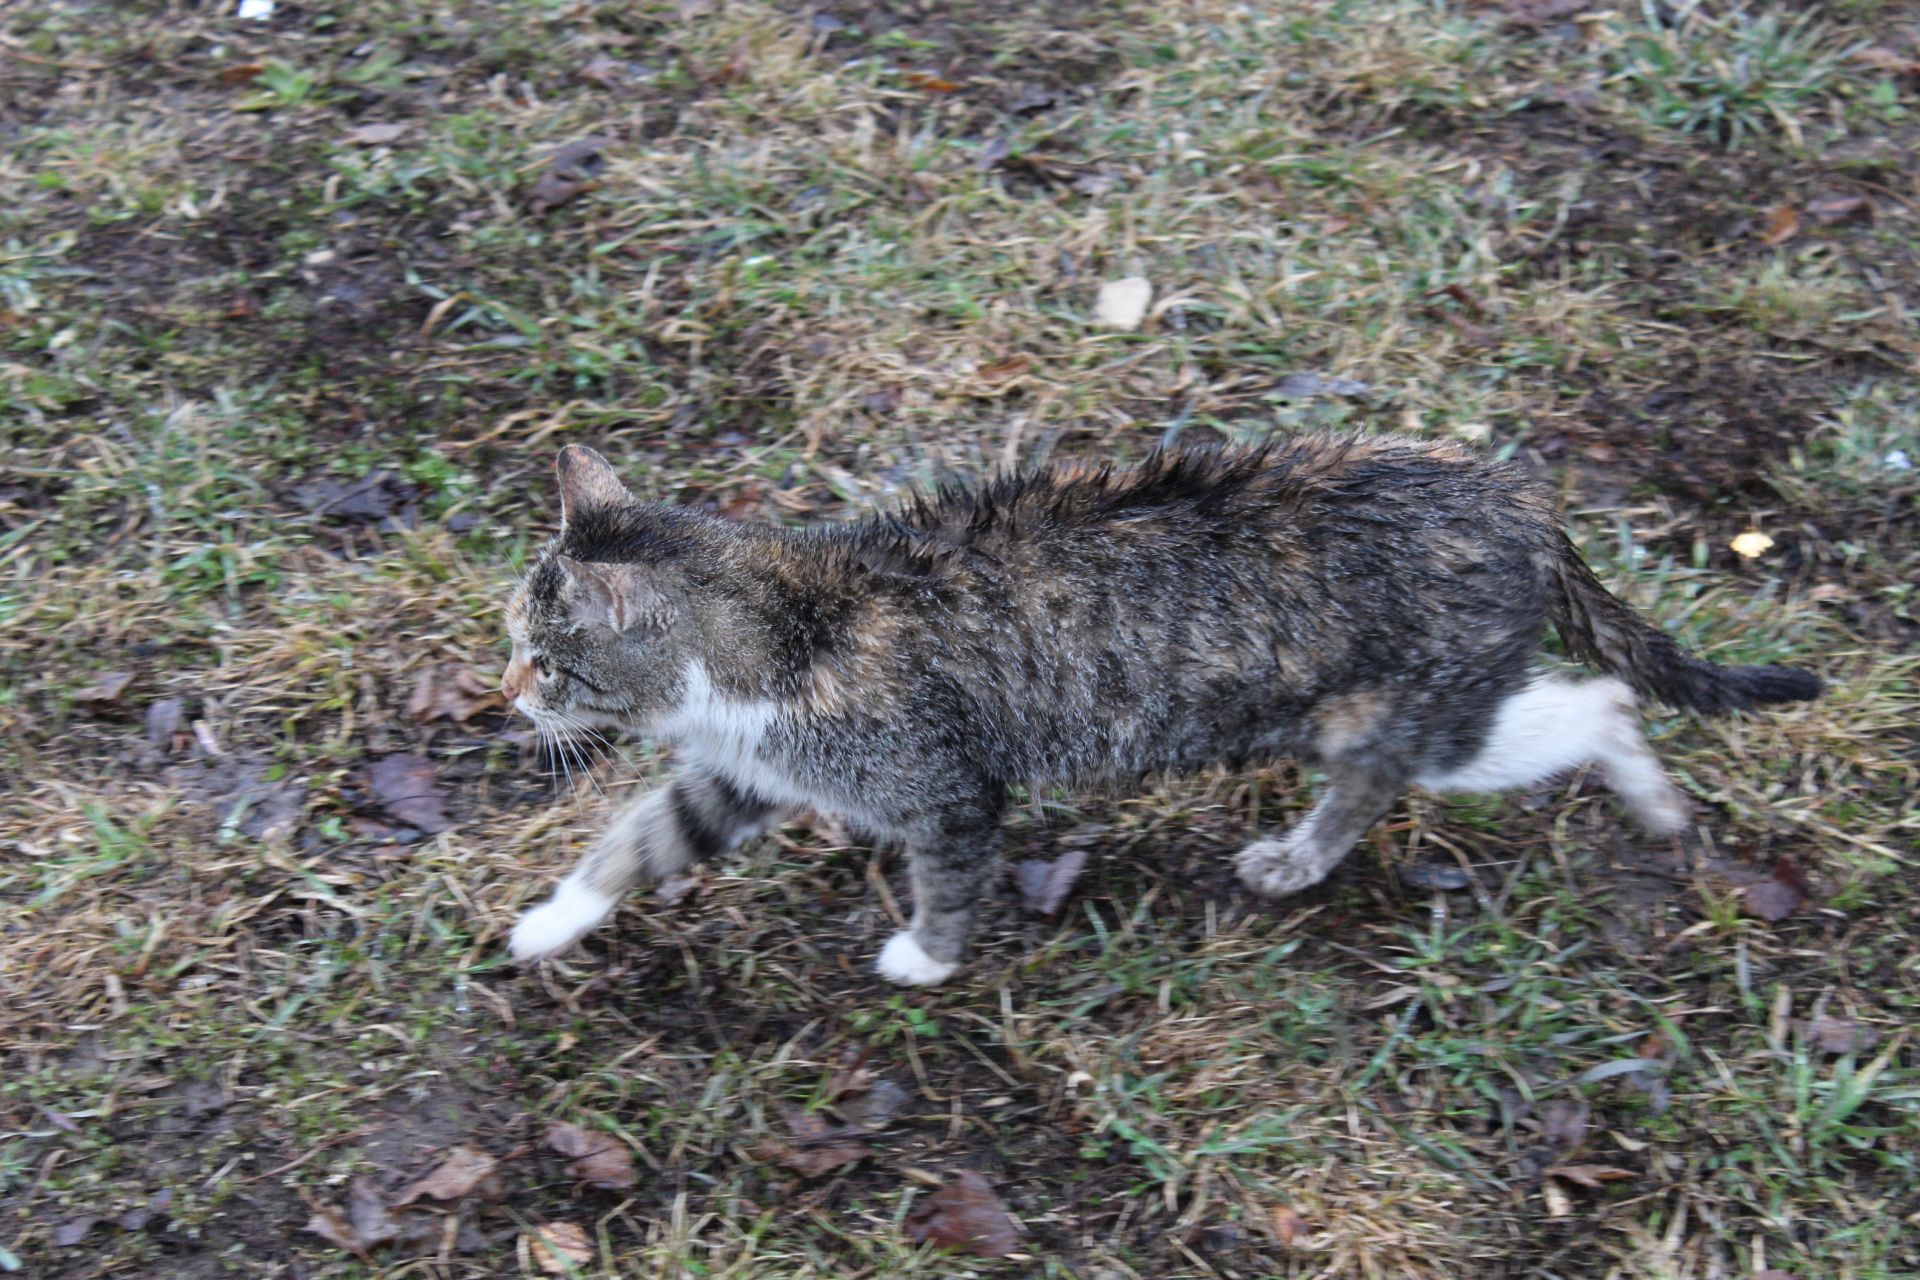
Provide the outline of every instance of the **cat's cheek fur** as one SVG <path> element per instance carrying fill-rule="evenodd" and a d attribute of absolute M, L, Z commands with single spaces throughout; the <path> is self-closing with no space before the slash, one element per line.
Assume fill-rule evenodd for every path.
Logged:
<path fill-rule="evenodd" d="M 959 970 L 960 964 L 937 960 L 926 952 L 907 930 L 894 935 L 881 951 L 876 968 L 882 976 L 899 985 L 918 986 L 934 986 L 943 983 Z"/>
<path fill-rule="evenodd" d="M 509 942 L 510 951 L 517 960 L 528 962 L 546 958 L 568 949 L 605 920 L 615 909 L 617 899 L 597 891 L 580 882 L 570 879 L 560 885 L 551 899 L 524 915 L 514 929 Z"/>

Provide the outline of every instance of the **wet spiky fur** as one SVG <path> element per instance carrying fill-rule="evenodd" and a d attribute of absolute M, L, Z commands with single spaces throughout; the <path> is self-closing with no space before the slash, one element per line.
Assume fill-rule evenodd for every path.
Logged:
<path fill-rule="evenodd" d="M 506 690 L 523 709 L 680 741 L 683 767 L 647 822 L 611 833 L 568 882 L 597 896 L 530 915 L 515 951 L 543 955 L 593 926 L 630 885 L 704 855 L 794 806 L 825 808 L 909 847 L 916 924 L 883 954 L 882 970 L 900 981 L 940 981 L 958 964 L 974 907 L 994 866 L 997 825 L 1010 784 L 1061 784 L 1284 755 L 1316 762 L 1332 779 L 1318 808 L 1286 839 L 1255 842 L 1241 857 L 1242 876 L 1263 892 L 1287 892 L 1318 879 L 1407 786 L 1518 786 L 1548 719 L 1581 721 L 1539 759 L 1596 762 L 1649 826 L 1671 829 L 1685 809 L 1638 736 L 1631 694 L 1615 680 L 1574 685 L 1533 670 L 1549 619 L 1575 654 L 1676 705 L 1715 712 L 1814 696 L 1819 681 L 1789 668 L 1720 668 L 1689 655 L 1603 590 L 1561 532 L 1543 493 L 1519 472 L 1452 443 L 1316 435 L 1257 449 L 1162 453 L 1129 470 L 1064 466 L 942 492 L 864 522 L 799 531 L 752 527 L 631 500 L 600 457 L 574 445 L 561 454 L 563 525 L 508 611 L 516 654 Z"/>

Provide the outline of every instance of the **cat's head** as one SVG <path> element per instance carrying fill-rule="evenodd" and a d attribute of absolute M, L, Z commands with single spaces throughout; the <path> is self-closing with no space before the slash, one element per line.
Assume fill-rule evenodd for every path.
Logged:
<path fill-rule="evenodd" d="M 544 727 L 563 732 L 576 727 L 646 730 L 678 706 L 688 673 L 689 649 L 680 624 L 687 613 L 687 573 L 697 517 L 635 499 L 605 459 L 587 447 L 569 444 L 560 451 L 557 466 L 561 511 L 561 529 L 540 552 L 508 602 L 505 619 L 513 650 L 501 687 L 510 704 Z"/>

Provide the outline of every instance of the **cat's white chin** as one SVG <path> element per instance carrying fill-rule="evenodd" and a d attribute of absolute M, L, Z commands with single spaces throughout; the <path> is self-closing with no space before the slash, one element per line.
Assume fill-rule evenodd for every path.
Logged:
<path fill-rule="evenodd" d="M 944 982 L 959 970 L 960 964 L 938 960 L 926 953 L 909 932 L 902 931 L 891 938 L 880 953 L 876 968 L 881 975 L 896 984 L 915 986 L 933 986 Z"/>
<path fill-rule="evenodd" d="M 515 959 L 526 962 L 547 958 L 568 949 L 607 918 L 617 905 L 616 900 L 581 884 L 564 881 L 550 900 L 525 914 L 516 925 L 509 940 L 509 950 Z"/>

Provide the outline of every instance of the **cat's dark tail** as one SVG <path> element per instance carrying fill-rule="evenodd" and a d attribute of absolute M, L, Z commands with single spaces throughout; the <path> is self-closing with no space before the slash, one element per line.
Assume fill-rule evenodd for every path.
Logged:
<path fill-rule="evenodd" d="M 1813 673 L 1782 666 L 1720 666 L 1691 654 L 1605 589 L 1584 562 L 1571 542 L 1556 530 L 1558 545 L 1547 566 L 1548 608 L 1551 620 L 1574 657 L 1623 678 L 1641 695 L 1659 699 L 1677 708 L 1712 714 L 1752 709 L 1762 705 L 1814 699 L 1823 690 L 1823 682 Z"/>

